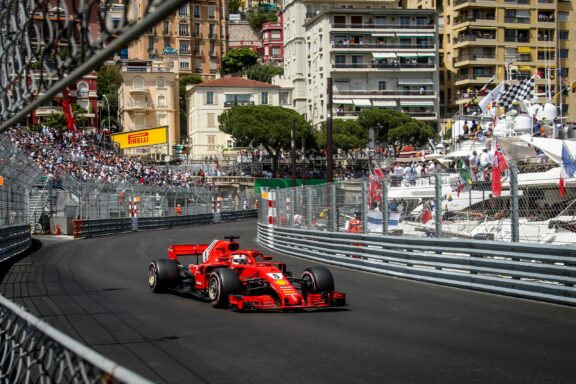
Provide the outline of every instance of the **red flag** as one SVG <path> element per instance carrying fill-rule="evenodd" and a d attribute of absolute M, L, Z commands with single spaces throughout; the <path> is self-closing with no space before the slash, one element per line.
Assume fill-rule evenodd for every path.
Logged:
<path fill-rule="evenodd" d="M 433 216 L 430 209 L 428 208 L 426 208 L 423 212 L 421 220 L 422 223 L 425 224 L 429 221 L 433 219 Z"/>
<path fill-rule="evenodd" d="M 75 132 L 76 130 L 76 123 L 75 119 L 72 114 L 72 105 L 71 107 L 68 90 L 67 87 L 63 92 L 63 99 L 62 104 L 66 119 L 67 126 L 69 131 Z"/>
<path fill-rule="evenodd" d="M 506 165 L 505 161 L 501 161 L 501 158 L 496 151 L 493 161 L 492 169 L 491 186 L 491 192 L 494 197 L 498 197 L 501 195 L 502 189 L 501 174 L 502 168 Z"/>
<path fill-rule="evenodd" d="M 566 191 L 564 179 L 562 175 L 560 175 L 559 184 L 558 183 L 559 188 L 559 192 L 561 197 L 565 196 L 566 195 Z"/>

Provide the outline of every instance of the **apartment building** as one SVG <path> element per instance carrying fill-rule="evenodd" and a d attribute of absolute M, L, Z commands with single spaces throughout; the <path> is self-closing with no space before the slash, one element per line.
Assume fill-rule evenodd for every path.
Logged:
<path fill-rule="evenodd" d="M 442 95 L 445 104 L 450 112 L 455 112 L 478 97 L 476 92 L 493 78 L 494 85 L 505 79 L 520 79 L 536 75 L 536 93 L 542 95 L 538 101 L 546 101 L 546 94 L 552 94 L 554 103 L 562 108 L 562 115 L 572 121 L 576 121 L 576 93 L 558 91 L 569 86 L 576 79 L 575 54 L 575 29 L 574 2 L 555 0 L 455 0 L 444 2 L 443 14 L 444 18 L 443 46 L 445 54 L 444 63 L 451 78 L 443 80 L 446 86 Z"/>
<path fill-rule="evenodd" d="M 120 71 L 121 81 L 118 98 L 119 108 L 119 120 L 122 132 L 126 132 L 168 125 L 168 139 L 169 145 L 150 146 L 125 150 L 128 155 L 152 155 L 159 159 L 171 151 L 172 145 L 180 142 L 179 111 L 179 98 L 178 73 L 175 68 L 178 59 L 172 60 L 127 60 L 122 62 Z"/>
<path fill-rule="evenodd" d="M 281 12 L 278 16 L 278 21 L 264 23 L 262 27 L 262 52 L 261 57 L 263 63 L 267 63 L 282 64 L 283 60 L 283 17 Z"/>
<path fill-rule="evenodd" d="M 439 112 L 438 97 L 438 48 L 437 13 L 432 9 L 412 9 L 400 8 L 397 1 L 348 1 L 329 4 L 313 0 L 286 2 L 283 14 L 284 22 L 284 77 L 291 82 L 294 88 L 293 97 L 294 108 L 306 116 L 315 125 L 327 119 L 327 78 L 333 78 L 333 117 L 354 120 L 366 108 L 390 108 L 402 111 L 437 128 Z"/>
<path fill-rule="evenodd" d="M 239 105 L 268 105 L 289 107 L 290 91 L 279 86 L 238 77 L 224 77 L 219 79 L 195 85 L 189 86 L 186 96 L 189 120 L 188 125 L 188 135 L 187 142 L 190 148 L 190 160 L 203 160 L 207 158 L 217 159 L 221 157 L 224 149 L 235 147 L 231 136 L 219 130 L 218 116 L 226 110 Z"/>
<path fill-rule="evenodd" d="M 227 29 L 227 22 L 225 16 L 225 0 L 199 0 L 184 5 L 174 14 L 164 20 L 130 45 L 128 52 L 129 59 L 157 59 L 169 56 L 174 59 L 179 73 L 184 74 L 194 73 L 199 75 L 205 80 L 210 80 L 215 78 L 219 70 L 222 57 L 226 53 Z M 138 12 L 145 12 L 141 5 L 133 8 Z M 136 0 L 142 4 L 146 0 Z"/>

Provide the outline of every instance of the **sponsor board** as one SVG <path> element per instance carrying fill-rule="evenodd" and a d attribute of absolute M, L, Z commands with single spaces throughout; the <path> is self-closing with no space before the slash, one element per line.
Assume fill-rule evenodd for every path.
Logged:
<path fill-rule="evenodd" d="M 162 127 L 119 133 L 111 135 L 112 141 L 118 144 L 121 150 L 122 149 L 147 146 L 151 145 L 164 144 L 167 142 L 167 132 L 168 126 L 162 126 Z"/>

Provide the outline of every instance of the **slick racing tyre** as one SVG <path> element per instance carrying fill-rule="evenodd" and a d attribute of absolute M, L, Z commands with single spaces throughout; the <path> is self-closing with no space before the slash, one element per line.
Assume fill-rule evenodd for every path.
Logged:
<path fill-rule="evenodd" d="M 304 270 L 301 276 L 302 282 L 302 293 L 304 297 L 309 293 L 315 293 L 330 292 L 334 291 L 334 282 L 333 277 L 331 273 L 327 268 L 320 266 L 316 266 L 312 267 L 309 267 Z"/>
<path fill-rule="evenodd" d="M 161 259 L 159 260 L 155 260 L 150 263 L 149 270 L 149 277 L 148 281 L 150 289 L 155 293 L 162 292 L 169 288 L 177 287 L 179 280 L 179 275 L 178 264 L 175 260 L 167 259 Z"/>
<path fill-rule="evenodd" d="M 236 272 L 229 269 L 220 268 L 213 271 L 210 275 L 208 285 L 208 296 L 210 301 L 214 307 L 221 308 L 228 307 L 229 304 L 228 295 L 233 294 L 240 294 L 243 290 L 243 286 Z"/>

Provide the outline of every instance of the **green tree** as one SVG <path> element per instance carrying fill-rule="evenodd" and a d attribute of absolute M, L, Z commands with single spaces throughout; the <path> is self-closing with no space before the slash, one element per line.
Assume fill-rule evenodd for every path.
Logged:
<path fill-rule="evenodd" d="M 90 112 L 86 110 L 76 104 L 72 104 L 72 114 L 76 121 L 76 128 L 81 129 L 85 128 L 89 120 L 84 114 Z"/>
<path fill-rule="evenodd" d="M 180 137 L 187 137 L 188 129 L 188 112 L 186 106 L 186 101 L 185 97 L 186 91 L 186 86 L 192 84 L 198 84 L 203 82 L 202 78 L 198 75 L 194 74 L 186 75 L 179 78 L 179 96 L 180 118 Z"/>
<path fill-rule="evenodd" d="M 267 22 L 276 22 L 278 19 L 276 10 L 267 10 L 260 7 L 250 9 L 247 13 L 247 19 L 251 28 L 256 34 L 260 35 L 262 30 L 262 25 Z"/>
<path fill-rule="evenodd" d="M 240 73 L 246 69 L 256 64 L 258 59 L 258 55 L 254 51 L 249 48 L 243 47 L 229 50 L 223 58 L 222 61 L 221 70 L 223 74 L 229 74 Z"/>
<path fill-rule="evenodd" d="M 231 135 L 240 147 L 256 147 L 263 146 L 273 159 L 273 174 L 276 175 L 278 170 L 278 162 L 280 151 L 291 149 L 291 132 L 292 122 L 296 120 L 296 143 L 300 143 L 304 137 L 308 146 L 314 144 L 314 138 L 311 132 L 309 123 L 299 114 L 293 110 L 276 106 L 262 105 L 253 106 L 238 106 L 230 109 L 221 114 L 218 118 L 220 130 Z"/>
<path fill-rule="evenodd" d="M 337 149 L 354 159 L 353 150 L 358 149 L 366 148 L 369 141 L 367 130 L 355 120 L 351 120 L 333 119 L 333 152 L 336 153 Z M 317 143 L 320 148 L 326 148 L 326 123 L 322 123 L 320 130 L 315 133 Z"/>
<path fill-rule="evenodd" d="M 227 0 L 227 6 L 229 13 L 237 13 L 239 12 L 239 8 L 244 8 L 245 4 L 246 3 L 242 0 Z"/>
<path fill-rule="evenodd" d="M 44 124 L 49 127 L 59 131 L 63 131 L 67 130 L 67 126 L 65 114 L 63 113 L 52 113 L 44 119 L 43 120 L 43 124 Z"/>
<path fill-rule="evenodd" d="M 247 75 L 249 79 L 269 83 L 271 83 L 272 77 L 278 75 L 282 75 L 284 72 L 283 67 L 275 65 L 265 64 L 257 64 L 247 69 Z"/>
<path fill-rule="evenodd" d="M 376 142 L 384 143 L 388 141 L 388 134 L 389 130 L 407 123 L 413 119 L 411 117 L 399 111 L 383 109 L 367 109 L 362 112 L 358 118 L 358 123 L 366 129 L 364 130 L 374 129 L 375 139 Z"/>
<path fill-rule="evenodd" d="M 428 139 L 437 137 L 436 131 L 431 127 L 425 123 L 414 119 L 411 120 L 388 131 L 388 141 L 393 143 L 399 142 L 400 146 L 408 144 L 418 147 L 427 143 Z"/>
<path fill-rule="evenodd" d="M 98 98 L 101 102 L 102 107 L 101 114 L 102 120 L 100 124 L 105 121 L 107 124 L 108 116 L 108 108 L 110 108 L 110 126 L 114 125 L 118 126 L 117 116 L 118 114 L 118 90 L 120 82 L 119 69 L 116 65 L 103 65 L 97 72 L 97 94 Z M 103 100 L 105 95 L 109 103 L 108 104 Z"/>

